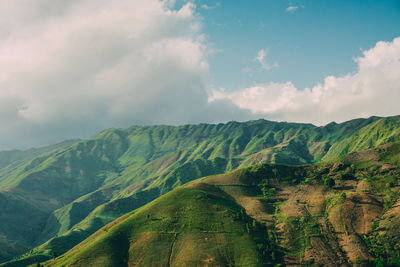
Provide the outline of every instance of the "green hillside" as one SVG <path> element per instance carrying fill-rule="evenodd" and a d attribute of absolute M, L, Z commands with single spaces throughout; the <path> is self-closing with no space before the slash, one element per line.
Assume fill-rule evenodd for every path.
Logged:
<path fill-rule="evenodd" d="M 350 154 L 338 161 L 304 166 L 293 166 L 261 164 L 221 175 L 211 176 L 194 181 L 169 193 L 146 205 L 115 220 L 63 255 L 47 262 L 43 266 L 208 266 L 273 266 L 277 264 L 285 265 L 346 266 L 363 266 L 384 264 L 390 266 L 398 266 L 400 259 L 398 247 L 400 220 L 399 208 L 395 204 L 400 195 L 399 177 L 400 173 L 400 142 L 357 153 Z"/>
<path fill-rule="evenodd" d="M 251 234 L 247 232 L 246 227 L 251 224 L 251 220 L 245 215 L 239 216 L 244 213 L 241 208 L 221 191 L 215 190 L 206 191 L 198 190 L 180 189 L 167 194 L 149 205 L 137 210 L 121 223 L 114 226 L 115 222 L 102 229 L 100 233 L 93 236 L 72 250 L 67 258 L 58 265 L 79 266 L 91 266 L 95 265 L 112 266 L 122 266 L 128 264 L 138 264 L 142 266 L 171 266 L 175 265 L 184 266 L 194 266 L 199 263 L 222 265 L 227 265 L 233 262 L 243 266 L 250 266 L 260 264 L 262 256 Z M 86 260 L 80 261 L 81 256 Z"/>
<path fill-rule="evenodd" d="M 0 209 L 0 263 L 27 252 L 22 258 L 50 257 L 64 253 L 106 224 L 123 215 L 146 204 L 179 186 L 198 178 L 226 172 L 260 163 L 299 165 L 331 160 L 351 152 L 357 151 L 400 140 L 400 117 L 398 117 L 359 119 L 339 124 L 332 123 L 322 127 L 311 125 L 260 120 L 241 123 L 231 122 L 224 124 L 207 124 L 176 126 L 135 126 L 128 129 L 109 129 L 89 139 L 36 156 L 30 160 L 0 169 L 0 205 L 5 208 Z"/>

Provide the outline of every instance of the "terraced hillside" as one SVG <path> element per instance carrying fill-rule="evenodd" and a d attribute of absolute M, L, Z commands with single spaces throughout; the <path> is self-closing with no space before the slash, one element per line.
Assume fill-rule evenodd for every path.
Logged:
<path fill-rule="evenodd" d="M 277 264 L 288 266 L 310 265 L 319 266 L 398 266 L 400 262 L 399 248 L 400 236 L 400 212 L 399 207 L 400 185 L 400 142 L 348 155 L 337 161 L 304 166 L 291 166 L 262 164 L 224 174 L 202 178 L 180 187 L 150 203 L 112 222 L 63 255 L 47 262 L 43 266 L 237 266 L 273 266 Z"/>
<path fill-rule="evenodd" d="M 123 215 L 192 180 L 205 176 L 222 173 L 260 163 L 271 163 L 299 165 L 328 160 L 353 152 L 400 140 L 400 117 L 381 118 L 372 117 L 368 119 L 359 119 L 339 124 L 332 123 L 321 128 L 310 124 L 280 123 L 261 120 L 242 123 L 232 122 L 225 124 L 211 125 L 207 124 L 178 126 L 170 126 L 132 127 L 128 129 L 109 129 L 91 138 L 54 151 L 39 155 L 32 159 L 12 166 L 8 165 L 0 169 L 0 230 L 0 261 L 5 261 L 27 252 L 21 257 L 14 259 L 31 261 L 42 260 L 64 253 L 106 224 Z"/>

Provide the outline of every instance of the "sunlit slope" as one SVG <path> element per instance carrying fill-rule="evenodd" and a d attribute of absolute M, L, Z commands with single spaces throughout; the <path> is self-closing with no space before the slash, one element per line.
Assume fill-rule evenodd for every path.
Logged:
<path fill-rule="evenodd" d="M 208 265 L 227 266 L 231 265 L 240 266 L 261 266 L 271 255 L 263 255 L 258 246 L 265 247 L 268 241 L 265 236 L 257 234 L 257 229 L 252 226 L 252 221 L 236 203 L 222 191 L 215 187 L 209 186 L 204 189 L 189 189 L 183 188 L 175 190 L 130 214 L 126 215 L 105 227 L 60 258 L 53 262 L 51 266 L 130 266 L 134 265 L 145 266 L 195 266 L 201 264 Z M 248 227 L 252 227 L 251 231 L 247 231 Z"/>
<path fill-rule="evenodd" d="M 338 140 L 337 142 L 333 142 L 331 147 L 324 156 L 323 159 L 327 159 L 332 158 L 350 153 L 367 149 L 394 142 L 399 141 L 400 131 L 400 116 L 384 118 L 374 121 L 366 125 L 365 126 L 349 135 L 344 133 L 343 137 Z"/>
<path fill-rule="evenodd" d="M 11 211 L 1 215 L 5 219 L 0 222 L 0 241 L 5 244 L 0 252 L 0 259 L 5 260 L 46 242 L 36 253 L 49 255 L 63 253 L 107 223 L 118 217 L 151 201 L 176 187 L 199 177 L 220 173 L 265 162 L 297 165 L 332 159 L 343 154 L 399 140 L 400 117 L 381 118 L 373 117 L 368 119 L 359 119 L 340 124 L 332 124 L 322 127 L 317 127 L 310 124 L 303 124 L 276 122 L 261 120 L 242 123 L 233 122 L 213 125 L 207 124 L 179 126 L 164 126 L 132 127 L 128 129 L 108 129 L 98 135 L 65 148 L 39 156 L 6 172 L 0 171 L 0 200 Z M 33 217 L 21 224 L 24 215 Z"/>
<path fill-rule="evenodd" d="M 400 225 L 398 208 L 396 204 L 399 198 L 400 152 L 400 142 L 348 155 L 339 160 L 326 163 L 303 166 L 270 165 L 262 164 L 228 173 L 199 179 L 176 189 L 141 208 L 114 221 L 62 256 L 47 262 L 45 266 L 120 266 L 124 265 L 153 266 L 196 266 L 200 265 L 235 266 L 271 266 L 275 264 L 294 265 L 313 265 L 336 266 L 340 264 L 347 266 L 375 264 L 382 263 L 395 266 L 400 263 L 400 259 L 396 245 L 400 240 L 400 233 L 395 231 Z M 333 180 L 334 184 L 328 184 L 327 180 Z"/>

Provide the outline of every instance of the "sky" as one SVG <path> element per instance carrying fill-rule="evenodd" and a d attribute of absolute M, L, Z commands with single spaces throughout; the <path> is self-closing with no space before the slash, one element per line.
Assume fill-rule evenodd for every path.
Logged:
<path fill-rule="evenodd" d="M 72 138 L 86 138 L 106 128 L 161 124 L 214 123 L 260 119 L 309 123 L 323 125 L 332 121 L 341 122 L 360 117 L 400 115 L 400 1 L 282 0 L 218 0 L 140 0 L 98 1 L 84 0 L 57 1 L 51 0 L 0 1 L 0 150 L 41 146 Z"/>

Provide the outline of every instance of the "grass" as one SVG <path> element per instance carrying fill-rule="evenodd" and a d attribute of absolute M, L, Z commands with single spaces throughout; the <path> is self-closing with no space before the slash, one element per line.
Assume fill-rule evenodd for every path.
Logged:
<path fill-rule="evenodd" d="M 302 258 L 306 249 L 311 248 L 310 241 L 310 237 L 315 236 L 321 236 L 322 234 L 319 225 L 314 217 L 310 216 L 304 217 L 289 217 L 284 220 L 285 226 L 285 231 L 287 235 L 287 241 L 286 246 L 290 249 L 287 253 L 288 256 L 292 256 Z"/>
<path fill-rule="evenodd" d="M 346 197 L 346 193 L 342 192 L 338 192 L 336 193 L 325 201 L 325 211 L 329 211 L 332 207 L 342 204 L 345 201 Z"/>
<path fill-rule="evenodd" d="M 99 262 L 109 266 L 117 266 L 128 261 L 131 263 L 138 262 L 143 265 L 164 265 L 171 261 L 178 265 L 187 265 L 198 264 L 203 261 L 215 264 L 242 266 L 262 266 L 264 259 L 259 250 L 264 247 L 265 240 L 255 240 L 251 233 L 258 230 L 259 225 L 253 225 L 248 217 L 241 212 L 241 208 L 231 200 L 226 198 L 221 194 L 213 194 L 199 190 L 185 189 L 178 189 L 156 200 L 132 213 L 119 223 L 114 225 L 110 224 L 72 250 L 49 265 L 54 266 L 82 266 L 95 265 Z M 171 252 L 171 246 L 175 249 Z M 237 214 L 242 214 L 238 218 Z"/>
<path fill-rule="evenodd" d="M 111 266 L 118 266 L 126 264 L 165 265 L 171 262 L 177 265 L 197 265 L 204 263 L 211 265 L 260 266 L 281 264 L 284 255 L 301 259 L 311 246 L 310 238 L 315 237 L 327 238 L 327 234 L 322 232 L 316 216 L 287 216 L 279 212 L 279 204 L 282 200 L 278 199 L 279 191 L 273 185 L 299 187 L 319 185 L 331 195 L 325 202 L 325 210 L 329 211 L 333 207 L 340 206 L 346 199 L 346 195 L 341 189 L 322 187 L 324 177 L 332 177 L 338 181 L 364 179 L 363 177 L 376 177 L 370 180 L 375 191 L 387 190 L 388 184 L 379 182 L 386 179 L 395 182 L 397 168 L 390 170 L 390 175 L 379 167 L 379 161 L 370 164 L 366 167 L 354 157 L 352 159 L 300 166 L 291 166 L 262 164 L 236 170 L 227 174 L 210 176 L 192 182 L 185 187 L 180 187 L 142 207 L 136 201 L 143 200 L 142 205 L 150 200 L 140 190 L 134 198 L 117 198 L 97 208 L 84 220 L 66 235 L 53 240 L 53 250 L 57 241 L 59 245 L 76 242 L 71 237 L 84 229 L 97 229 L 114 218 L 123 214 L 137 204 L 138 209 L 124 216 L 98 231 L 80 244 L 55 260 L 46 264 L 57 266 L 82 266 L 104 264 Z M 276 221 L 267 228 L 265 223 L 250 217 L 243 207 L 253 209 L 246 206 L 245 200 L 251 201 L 260 198 L 274 209 L 263 211 Z M 276 223 L 283 223 L 284 250 L 281 246 L 281 236 L 275 232 Z M 201 188 L 198 183 L 208 184 Z M 199 161 L 197 166 L 201 166 L 204 161 Z M 397 240 L 393 230 L 394 237 L 389 240 Z"/>
<path fill-rule="evenodd" d="M 53 237 L 52 242 L 71 242 L 63 246 L 69 248 L 112 220 L 155 199 L 176 187 L 203 176 L 223 173 L 227 171 L 251 166 L 259 162 L 267 162 L 283 164 L 274 168 L 257 171 L 257 175 L 275 179 L 284 184 L 297 184 L 303 180 L 303 175 L 308 172 L 306 184 L 318 183 L 322 177 L 327 175 L 317 170 L 318 164 L 308 168 L 298 168 L 286 166 L 287 164 L 302 165 L 316 162 L 322 159 L 327 161 L 350 152 L 400 140 L 399 133 L 399 117 L 379 118 L 374 117 L 321 127 L 305 124 L 274 122 L 259 120 L 242 123 L 232 122 L 224 124 L 208 125 L 160 126 L 132 127 L 128 129 L 108 129 L 96 136 L 30 159 L 15 165 L 8 165 L 0 170 L 0 195 L 9 194 L 8 203 L 20 208 L 12 214 L 7 213 L 9 225 L 16 225 L 20 228 L 37 229 L 30 222 L 22 223 L 15 214 L 27 214 L 27 209 L 22 207 L 34 207 L 41 216 L 42 230 L 21 237 L 16 230 L 7 232 L 7 236 L 22 243 L 33 238 L 32 247 L 46 241 L 47 238 Z M 399 163 L 399 158 L 393 157 L 393 151 L 387 150 L 388 156 L 382 155 L 386 162 Z M 52 251 L 50 242 L 42 246 L 37 252 Z M 48 217 L 53 219 L 47 223 L 42 223 Z M 249 175 L 245 177 L 250 181 L 254 178 Z M 94 199 L 92 194 L 98 194 L 99 198 Z"/>
<path fill-rule="evenodd" d="M 376 190 L 383 196 L 384 206 L 384 210 L 386 211 L 391 207 L 393 206 L 395 202 L 399 199 L 400 195 L 400 191 L 395 189 L 398 185 L 398 176 L 396 175 L 392 175 L 386 176 L 382 175 L 378 175 L 376 176 L 371 176 L 367 178 L 367 182 Z"/>

